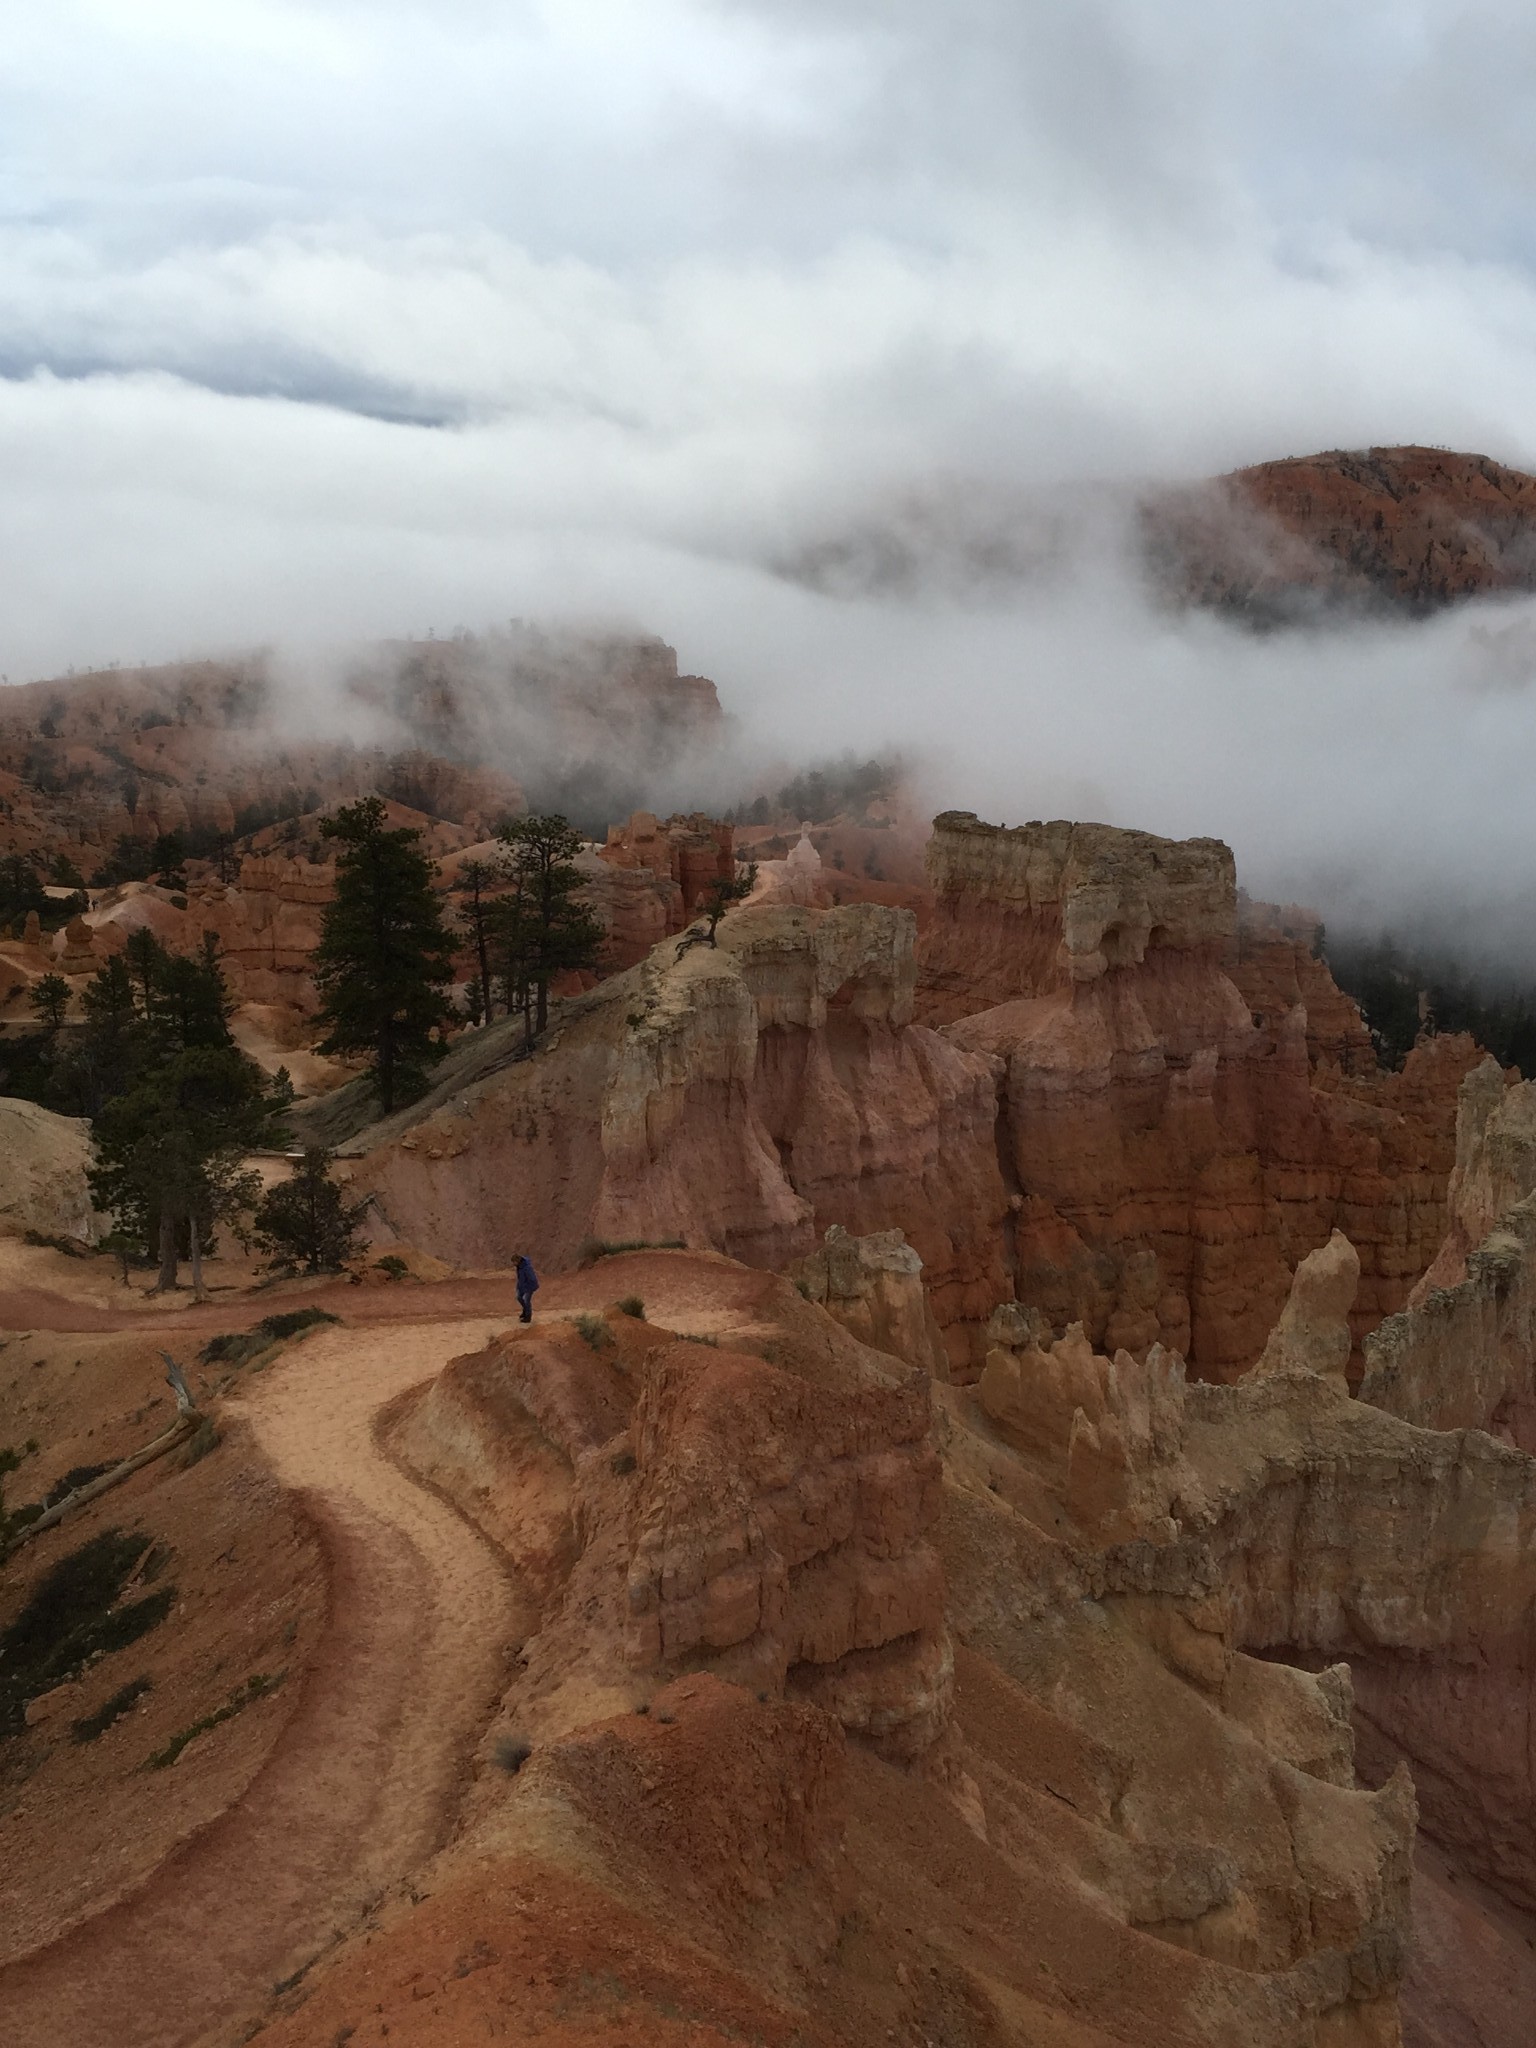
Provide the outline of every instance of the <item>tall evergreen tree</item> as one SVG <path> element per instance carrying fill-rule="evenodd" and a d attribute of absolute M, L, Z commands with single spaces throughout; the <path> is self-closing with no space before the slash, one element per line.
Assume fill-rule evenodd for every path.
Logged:
<path fill-rule="evenodd" d="M 230 1004 L 214 942 L 196 956 L 172 956 L 148 933 L 134 936 L 136 986 L 122 960 L 109 963 L 86 996 L 85 1054 L 90 1078 L 103 1092 L 94 1127 L 97 1163 L 89 1175 L 96 1202 L 113 1213 L 120 1227 L 159 1247 L 158 1291 L 176 1287 L 182 1237 L 187 1239 L 195 1291 L 202 1293 L 202 1253 L 217 1224 L 251 1207 L 260 1191 L 256 1176 L 242 1168 L 244 1154 L 270 1139 L 293 1094 L 285 1070 L 270 1080 L 234 1043 L 229 1027 Z"/>
<path fill-rule="evenodd" d="M 493 987 L 498 984 L 508 1015 L 523 1014 L 527 1043 L 532 1044 L 534 1010 L 530 994 L 531 944 L 529 913 L 529 893 L 524 876 L 513 872 L 509 887 L 487 907 L 488 958 L 493 970 Z M 487 1009 L 492 999 L 487 991 Z"/>
<path fill-rule="evenodd" d="M 491 1022 L 494 1014 L 490 962 L 493 898 L 491 893 L 497 884 L 505 880 L 505 868 L 483 860 L 470 859 L 460 865 L 454 887 L 461 900 L 461 912 L 468 937 L 477 957 L 481 1008 L 484 1022 Z"/>
<path fill-rule="evenodd" d="M 120 954 L 106 961 L 82 996 L 86 1023 L 77 1058 L 84 1114 L 96 1117 L 108 1099 L 129 1089 L 142 1053 L 143 1027 L 126 958 Z"/>
<path fill-rule="evenodd" d="M 71 998 L 71 992 L 67 981 L 56 972 L 49 972 L 41 977 L 28 991 L 28 999 L 34 1013 L 50 1032 L 57 1033 L 63 1025 Z"/>
<path fill-rule="evenodd" d="M 585 842 L 562 815 L 534 815 L 510 821 L 499 835 L 509 850 L 511 871 L 519 904 L 517 922 L 523 980 L 534 990 L 536 1009 L 528 1024 L 529 1038 L 546 1027 L 550 981 L 560 972 L 596 966 L 605 935 L 600 921 L 579 893 L 584 883 L 573 861 Z"/>
<path fill-rule="evenodd" d="M 373 795 L 343 808 L 321 825 L 322 835 L 340 844 L 336 893 L 325 911 L 314 976 L 322 997 L 321 1016 L 330 1029 L 321 1049 L 329 1053 L 369 1053 L 375 1090 L 385 1114 L 423 1087 L 426 1067 L 440 1052 L 431 1034 L 450 1014 L 444 993 L 452 981 L 454 945 L 432 886 L 436 868 L 421 849 L 421 834 L 413 828 L 388 829 L 383 799 Z"/>

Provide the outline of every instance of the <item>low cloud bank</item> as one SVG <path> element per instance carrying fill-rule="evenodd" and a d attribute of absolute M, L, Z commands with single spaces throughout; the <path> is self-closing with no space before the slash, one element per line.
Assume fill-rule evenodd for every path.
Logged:
<path fill-rule="evenodd" d="M 1273 24 L 1206 0 L 1148 9 L 964 0 L 957 13 L 859 0 L 672 0 L 641 15 L 603 0 L 509 10 L 474 0 L 190 11 L 177 0 L 18 0 L 0 97 L 7 151 L 0 218 L 0 672 L 9 678 L 275 644 L 312 718 L 352 643 L 529 619 L 660 633 L 722 687 L 739 790 L 821 754 L 902 751 L 933 798 L 1010 820 L 1064 813 L 1230 838 L 1253 891 L 1316 899 L 1334 922 L 1432 921 L 1498 950 L 1523 947 L 1535 872 L 1526 793 L 1536 767 L 1526 606 L 1454 614 L 1427 624 L 1251 637 L 1152 605 L 1125 535 L 1127 490 L 1322 447 L 1420 439 L 1536 466 L 1536 288 L 1528 237 L 1530 22 L 1489 0 L 1440 29 L 1376 0 L 1345 19 L 1318 4 Z"/>

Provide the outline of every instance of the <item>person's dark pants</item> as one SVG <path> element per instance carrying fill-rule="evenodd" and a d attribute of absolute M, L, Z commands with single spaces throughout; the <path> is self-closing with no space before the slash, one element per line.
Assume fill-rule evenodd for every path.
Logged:
<path fill-rule="evenodd" d="M 524 1323 L 530 1323 L 532 1319 L 532 1293 L 525 1293 L 520 1290 L 517 1297 L 522 1311 L 520 1320 Z"/>

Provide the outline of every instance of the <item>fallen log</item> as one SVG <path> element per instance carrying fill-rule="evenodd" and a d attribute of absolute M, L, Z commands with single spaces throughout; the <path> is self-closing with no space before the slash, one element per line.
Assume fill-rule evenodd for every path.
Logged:
<path fill-rule="evenodd" d="M 168 1352 L 159 1352 L 167 1367 L 166 1378 L 176 1398 L 178 1414 L 171 1426 L 157 1438 L 90 1483 L 75 1489 L 18 1532 L 7 1547 L 12 1551 L 124 1481 L 135 1472 L 191 1438 L 205 1419 L 195 1406 L 182 1369 Z"/>

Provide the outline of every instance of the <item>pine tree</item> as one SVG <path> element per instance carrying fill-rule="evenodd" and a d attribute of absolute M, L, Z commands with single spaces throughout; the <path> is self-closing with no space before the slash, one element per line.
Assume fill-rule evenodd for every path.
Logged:
<path fill-rule="evenodd" d="M 385 1115 L 424 1086 L 425 1068 L 440 1052 L 431 1035 L 449 1014 L 444 992 L 452 981 L 454 945 L 432 887 L 435 867 L 421 849 L 419 831 L 387 828 L 384 801 L 375 795 L 343 808 L 321 825 L 322 835 L 340 843 L 336 893 L 325 912 L 314 977 L 322 996 L 321 1016 L 329 1028 L 322 1052 L 371 1054 L 373 1082 Z"/>
<path fill-rule="evenodd" d="M 488 950 L 508 1015 L 522 1013 L 525 1021 L 525 1041 L 532 1044 L 534 1007 L 529 990 L 533 949 L 529 905 L 529 893 L 525 878 L 519 873 L 512 874 L 509 888 L 488 907 Z"/>
<path fill-rule="evenodd" d="M 253 1222 L 257 1243 L 269 1256 L 269 1265 L 280 1269 L 301 1266 L 311 1274 L 338 1270 L 353 1253 L 366 1202 L 349 1205 L 329 1173 L 334 1155 L 323 1148 L 308 1148 L 295 1164 L 291 1179 L 270 1189 L 258 1207 Z"/>
<path fill-rule="evenodd" d="M 56 1034 L 63 1025 L 71 997 L 68 982 L 56 972 L 49 972 L 40 978 L 28 991 L 28 1000 L 35 1014 L 49 1031 Z"/>
<path fill-rule="evenodd" d="M 477 957 L 481 1013 L 486 1024 L 492 1021 L 493 1011 L 489 953 L 493 903 L 490 891 L 506 878 L 504 867 L 472 858 L 461 863 L 454 885 L 455 891 L 462 899 L 462 911 L 469 938 Z M 479 1023 L 483 1018 L 475 1015 L 472 1021 Z"/>
<path fill-rule="evenodd" d="M 536 1011 L 528 1020 L 528 1040 L 547 1026 L 549 984 L 557 973 L 596 966 L 605 935 L 599 919 L 578 894 L 584 884 L 573 860 L 584 844 L 582 836 L 560 815 L 535 815 L 511 821 L 502 828 L 501 837 L 509 849 L 512 875 L 520 901 L 515 925 L 521 979 L 535 991 Z"/>
<path fill-rule="evenodd" d="M 708 942 L 713 948 L 717 943 L 717 929 L 728 908 L 733 904 L 745 901 L 755 886 L 758 872 L 756 863 L 751 863 L 731 878 L 716 878 L 699 902 L 699 909 L 706 918 Z"/>
<path fill-rule="evenodd" d="M 158 1291 L 176 1287 L 182 1235 L 188 1239 L 195 1292 L 202 1293 L 202 1251 L 218 1224 L 252 1207 L 260 1182 L 242 1166 L 245 1153 L 269 1140 L 293 1093 L 285 1070 L 270 1080 L 234 1043 L 229 1027 L 230 1003 L 213 941 L 197 956 L 172 956 L 148 933 L 134 935 L 137 990 L 122 960 L 110 962 L 87 993 L 86 1051 L 104 1095 L 94 1120 L 96 1163 L 89 1176 L 95 1201 L 143 1241 L 159 1246 Z"/>

